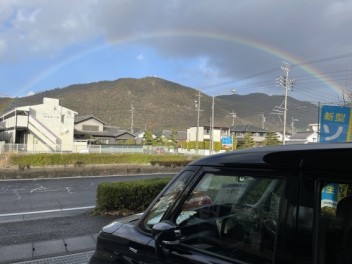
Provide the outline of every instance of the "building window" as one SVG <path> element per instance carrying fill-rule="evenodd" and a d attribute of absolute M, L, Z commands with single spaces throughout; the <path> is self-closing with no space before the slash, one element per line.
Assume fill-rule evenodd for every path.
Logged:
<path fill-rule="evenodd" d="M 87 125 L 83 125 L 82 128 L 84 131 L 99 131 L 99 126 Z"/>
<path fill-rule="evenodd" d="M 64 123 L 65 119 L 65 115 L 61 115 L 61 123 Z"/>

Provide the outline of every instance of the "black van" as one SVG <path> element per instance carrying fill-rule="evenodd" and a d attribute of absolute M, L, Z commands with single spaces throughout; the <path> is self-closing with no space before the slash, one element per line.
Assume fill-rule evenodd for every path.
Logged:
<path fill-rule="evenodd" d="M 352 263 L 352 145 L 347 143 L 333 144 L 291 145 L 250 149 L 209 156 L 193 162 L 183 169 L 166 187 L 143 214 L 120 219 L 103 228 L 98 237 L 96 250 L 90 263 L 262 263 L 320 263 Z"/>

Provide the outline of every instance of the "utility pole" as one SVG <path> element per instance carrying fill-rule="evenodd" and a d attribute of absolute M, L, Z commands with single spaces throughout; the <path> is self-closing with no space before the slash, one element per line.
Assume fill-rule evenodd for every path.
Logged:
<path fill-rule="evenodd" d="M 295 126 L 294 125 L 296 124 L 294 123 L 300 120 L 293 118 L 295 117 L 292 117 L 291 126 L 291 134 L 293 135 L 295 132 Z"/>
<path fill-rule="evenodd" d="M 131 110 L 130 108 L 131 114 L 131 122 L 130 133 L 133 134 L 133 130 L 134 120 L 134 111 L 135 109 L 132 103 L 131 106 Z"/>
<path fill-rule="evenodd" d="M 264 129 L 265 125 L 264 126 L 266 119 L 263 112 L 262 113 L 262 129 Z"/>
<path fill-rule="evenodd" d="M 195 102 L 195 106 L 197 113 L 197 120 L 196 137 L 196 154 L 198 154 L 199 150 L 199 127 L 200 111 L 201 111 L 200 109 L 200 105 L 201 99 L 200 101 L 202 94 L 201 96 L 201 92 L 199 89 L 197 95 L 196 93 L 197 99 L 193 102 Z"/>
<path fill-rule="evenodd" d="M 292 90 L 293 84 L 294 84 L 294 80 L 289 80 L 289 76 L 290 66 L 287 62 L 283 62 L 283 64 L 285 65 L 281 66 L 281 68 L 285 74 L 276 79 L 277 80 L 277 84 L 285 89 L 284 111 L 283 132 L 283 139 L 282 144 L 285 145 L 286 135 L 286 129 L 287 109 L 287 104 L 288 90 Z"/>
<path fill-rule="evenodd" d="M 234 126 L 235 122 L 235 117 L 236 119 L 237 115 L 234 111 L 234 109 L 230 114 L 232 117 L 232 126 Z"/>

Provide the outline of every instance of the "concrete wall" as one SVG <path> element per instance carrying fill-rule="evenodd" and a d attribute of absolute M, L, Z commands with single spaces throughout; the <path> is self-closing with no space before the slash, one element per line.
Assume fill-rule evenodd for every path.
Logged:
<path fill-rule="evenodd" d="M 196 141 L 197 127 L 190 127 L 192 128 L 187 129 L 187 141 Z M 204 134 L 205 134 L 204 127 L 199 127 L 198 130 L 198 142 L 203 142 L 205 137 Z"/>

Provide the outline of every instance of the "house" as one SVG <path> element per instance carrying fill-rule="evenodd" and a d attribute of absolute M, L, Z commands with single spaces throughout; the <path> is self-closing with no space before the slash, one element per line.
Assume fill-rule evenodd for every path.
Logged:
<path fill-rule="evenodd" d="M 93 131 L 98 132 L 96 131 L 102 132 L 106 123 L 95 117 L 94 115 L 90 114 L 91 115 L 80 116 L 76 116 L 74 122 L 74 126 L 75 130 L 80 131 Z"/>
<path fill-rule="evenodd" d="M 186 141 L 187 139 L 187 132 L 185 131 L 176 131 L 176 140 L 177 142 L 182 141 Z M 170 139 L 171 135 L 172 135 L 172 131 L 170 130 L 164 130 L 162 131 L 162 135 L 166 140 Z"/>
<path fill-rule="evenodd" d="M 49 98 L 44 97 L 42 104 L 18 107 L 4 114 L 0 118 L 0 140 L 7 143 L 22 144 L 21 148 L 26 151 L 31 152 L 54 151 L 72 151 L 73 147 L 74 129 L 74 119 L 77 114 L 77 112 L 59 105 L 59 99 Z"/>
<path fill-rule="evenodd" d="M 306 132 L 298 132 L 290 137 L 290 139 L 285 143 L 288 144 L 300 144 L 317 143 L 318 141 L 318 133 L 315 131 L 308 131 Z"/>
<path fill-rule="evenodd" d="M 309 128 L 308 131 L 298 132 L 290 136 L 290 139 L 285 143 L 288 144 L 302 144 L 317 143 L 319 139 L 319 125 L 317 124 L 309 124 Z"/>
<path fill-rule="evenodd" d="M 198 127 L 198 139 L 197 136 L 197 127 L 192 127 L 188 129 L 187 130 L 187 140 L 188 142 L 193 141 L 203 142 L 204 141 L 210 141 L 211 139 L 211 126 L 202 126 Z M 220 142 L 223 137 L 228 137 L 231 135 L 230 132 L 230 128 L 228 127 L 214 127 L 214 131 L 213 140 L 215 142 Z"/>
<path fill-rule="evenodd" d="M 84 116 L 76 116 L 75 119 L 74 126 L 75 130 L 74 135 L 75 139 L 78 140 L 85 139 L 96 144 L 126 144 L 128 140 L 133 140 L 135 143 L 135 136 L 131 133 L 125 130 L 122 130 L 117 127 L 111 126 L 107 126 L 106 123 L 92 115 L 86 115 Z"/>
<path fill-rule="evenodd" d="M 253 139 L 256 145 L 259 146 L 265 139 L 266 134 L 268 131 L 264 129 L 255 126 L 249 125 L 235 125 L 230 128 L 230 131 L 234 136 L 237 140 L 239 142 L 243 142 L 245 137 L 246 132 L 247 133 L 251 133 Z"/>

